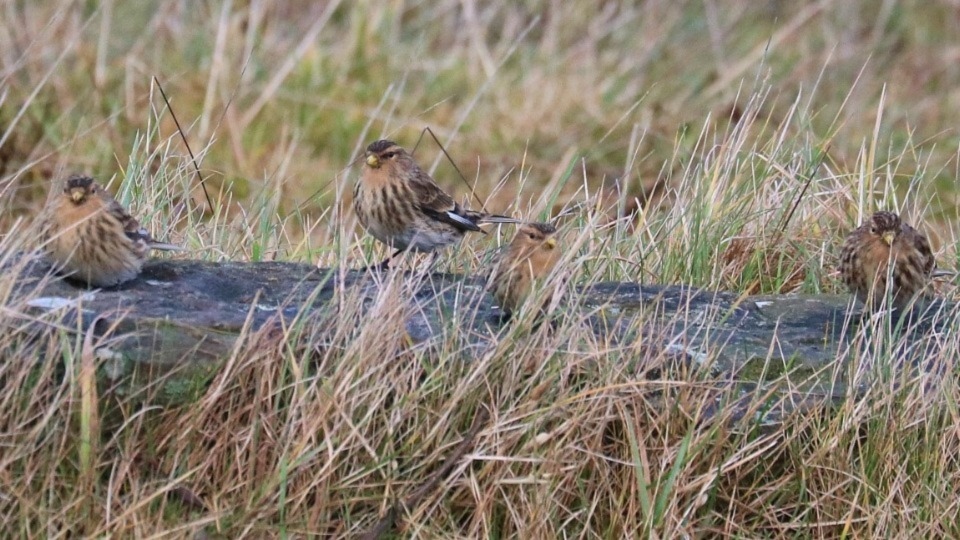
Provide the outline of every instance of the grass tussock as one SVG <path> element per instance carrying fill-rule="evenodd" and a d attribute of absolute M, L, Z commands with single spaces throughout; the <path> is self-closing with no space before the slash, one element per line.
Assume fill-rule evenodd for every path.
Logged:
<path fill-rule="evenodd" d="M 778 377 L 746 400 L 707 371 L 671 371 L 669 358 L 642 343 L 602 344 L 571 313 L 561 318 L 559 332 L 512 330 L 482 357 L 466 362 L 453 351 L 437 354 L 404 340 L 401 303 L 387 293 L 358 325 L 313 335 L 295 329 L 250 332 L 194 404 L 154 406 L 149 395 L 134 399 L 89 386 L 95 340 L 54 327 L 28 341 L 8 330 L 0 345 L 9 361 L 0 368 L 4 405 L 3 483 L 9 496 L 0 507 L 7 529 L 26 536 L 218 532 L 222 536 L 356 536 L 371 529 L 397 504 L 396 527 L 412 537 L 675 535 L 704 533 L 741 536 L 953 534 L 957 475 L 956 383 L 939 375 L 954 370 L 955 352 L 941 356 L 934 376 L 882 365 L 888 353 L 876 354 L 894 335 L 864 337 L 849 354 L 871 369 L 838 373 L 837 378 L 859 377 L 869 390 L 857 400 L 852 395 L 830 412 L 816 408 L 787 416 L 784 424 L 760 425 L 761 412 L 779 406 L 788 379 Z M 943 350 L 958 351 L 956 334 L 941 338 Z M 647 380 L 642 372 L 661 367 L 671 376 Z M 445 344 L 455 342 L 460 332 L 451 324 Z M 42 354 L 55 361 L 25 362 Z"/>
<path fill-rule="evenodd" d="M 356 537 L 377 528 L 416 538 L 615 538 L 640 536 L 829 537 L 952 537 L 960 535 L 956 486 L 960 482 L 956 323 L 916 343 L 883 318 L 867 320 L 819 377 L 852 389 L 832 410 L 805 406 L 770 425 L 766 413 L 802 401 L 804 382 L 777 374 L 747 392 L 709 370 L 717 350 L 702 350 L 703 366 L 682 366 L 649 338 L 663 313 L 644 313 L 630 343 L 600 338 L 587 326 L 605 307 L 588 305 L 574 287 L 608 280 L 687 284 L 742 293 L 840 292 L 835 259 L 842 236 L 877 208 L 896 209 L 931 236 L 941 267 L 956 266 L 956 161 L 955 52 L 945 45 L 954 8 L 945 2 L 890 3 L 876 13 L 860 3 L 770 4 L 680 2 L 604 5 L 586 14 L 579 5 L 439 1 L 431 4 L 383 3 L 99 4 L 5 3 L 0 24 L 0 387 L 0 527 L 12 537 L 114 536 L 119 537 Z M 416 344 L 405 330 L 417 281 L 390 272 L 372 296 L 355 289 L 339 290 L 329 312 L 244 332 L 228 359 L 191 404 L 160 404 L 157 385 L 129 395 L 99 378 L 113 360 L 100 352 L 112 337 L 83 332 L 66 310 L 38 313 L 16 276 L 32 246 L 31 220 L 55 180 L 74 170 L 93 172 L 157 237 L 187 245 L 192 257 L 214 260 L 300 260 L 340 268 L 376 263 L 384 251 L 358 232 L 348 203 L 356 169 L 345 168 L 364 144 L 382 135 L 411 148 L 426 125 L 446 145 L 487 209 L 560 223 L 565 259 L 549 284 L 567 293 L 553 311 L 558 329 L 533 328 L 534 310 L 524 311 L 484 349 L 462 332 L 476 316 L 467 303 L 445 316 L 440 340 Z M 483 275 L 494 250 L 514 233 L 503 227 L 440 256 L 439 269 Z M 449 191 L 470 202 L 470 190 L 426 137 L 415 155 Z M 210 206 L 152 76 L 159 78 L 194 150 L 212 202 Z M 697 333 L 712 325 L 682 310 L 665 316 Z M 954 284 L 942 281 L 939 294 L 955 298 Z"/>

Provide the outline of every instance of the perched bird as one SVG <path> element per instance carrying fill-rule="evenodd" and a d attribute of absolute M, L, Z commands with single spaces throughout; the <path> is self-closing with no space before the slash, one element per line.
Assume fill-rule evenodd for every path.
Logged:
<path fill-rule="evenodd" d="M 363 228 L 377 239 L 396 251 L 376 267 L 385 268 L 391 259 L 408 249 L 417 252 L 431 252 L 439 248 L 460 242 L 467 231 L 483 232 L 479 225 L 485 223 L 519 223 L 517 219 L 464 209 L 444 192 L 428 174 L 422 170 L 409 153 L 392 141 L 379 140 L 367 146 L 363 171 L 354 189 L 354 209 Z"/>
<path fill-rule="evenodd" d="M 519 310 L 524 301 L 533 291 L 535 282 L 548 276 L 556 265 L 561 255 L 555 236 L 557 231 L 553 225 L 542 223 L 528 223 L 520 226 L 515 237 L 496 262 L 490 278 L 491 290 L 493 295 L 504 314 L 504 319 L 508 319 Z M 544 300 L 540 308 L 542 314 L 553 298 L 549 294 Z"/>
<path fill-rule="evenodd" d="M 42 220 L 42 235 L 43 247 L 58 270 L 65 275 L 97 287 L 109 287 L 131 280 L 139 274 L 150 250 L 182 250 L 178 246 L 156 242 L 116 200 L 90 177 L 72 174 L 67 180 L 62 193 L 54 195 L 47 204 Z"/>
<path fill-rule="evenodd" d="M 896 213 L 881 211 L 875 213 L 870 219 L 848 235 L 842 247 L 840 268 L 843 280 L 851 292 L 860 300 L 877 310 L 889 291 L 892 307 L 902 309 L 908 305 L 914 297 L 925 293 L 929 282 L 935 271 L 935 261 L 928 241 L 923 234 L 901 220 Z"/>

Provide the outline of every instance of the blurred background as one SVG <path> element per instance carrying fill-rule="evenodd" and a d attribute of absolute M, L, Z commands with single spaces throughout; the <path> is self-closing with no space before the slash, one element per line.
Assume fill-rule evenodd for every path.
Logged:
<path fill-rule="evenodd" d="M 885 178 L 879 204 L 910 202 L 911 218 L 933 224 L 936 245 L 953 242 L 956 219 L 958 124 L 960 105 L 960 3 L 951 0 L 879 1 L 824 0 L 816 2 L 681 0 L 579 3 L 556 1 L 479 2 L 474 0 L 403 1 L 29 2 L 2 0 L 0 10 L 0 188 L 5 222 L 35 213 L 53 182 L 74 171 L 90 173 L 116 190 L 134 174 L 140 191 L 176 178 L 170 204 L 199 208 L 210 214 L 182 139 L 153 78 L 159 81 L 199 162 L 213 204 L 230 215 L 251 213 L 283 224 L 280 236 L 294 242 L 306 235 L 316 245 L 335 237 L 336 223 L 350 223 L 349 193 L 359 169 L 347 167 L 368 142 L 387 136 L 411 150 L 428 126 L 466 176 L 462 180 L 427 134 L 414 153 L 444 188 L 467 202 L 472 184 L 489 210 L 545 219 L 584 200 L 617 218 L 659 202 L 676 203 L 677 182 L 734 141 L 776 171 L 779 165 L 761 150 L 773 140 L 779 156 L 817 154 L 808 173 L 859 194 L 830 205 L 830 225 L 849 230 L 874 204 L 861 187 L 876 177 Z"/>

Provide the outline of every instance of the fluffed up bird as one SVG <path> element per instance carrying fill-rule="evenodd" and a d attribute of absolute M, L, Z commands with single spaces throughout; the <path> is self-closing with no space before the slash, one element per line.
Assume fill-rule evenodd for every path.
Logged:
<path fill-rule="evenodd" d="M 936 275 L 949 272 L 937 271 L 930 244 L 924 235 L 900 219 L 896 213 L 880 211 L 872 215 L 870 219 L 848 235 L 841 250 L 840 270 L 844 283 L 856 297 L 874 310 L 880 308 L 889 293 L 890 306 L 901 310 L 909 305 L 914 298 L 928 293 L 930 279 Z"/>
<path fill-rule="evenodd" d="M 519 310 L 523 304 L 534 291 L 534 285 L 548 276 L 557 264 L 561 256 L 556 237 L 556 228 L 552 225 L 544 223 L 527 223 L 519 227 L 515 236 L 505 251 L 501 253 L 493 268 L 490 280 L 492 294 L 500 307 L 506 320 Z M 552 301 L 552 295 L 548 293 L 540 306 L 541 316 Z"/>
<path fill-rule="evenodd" d="M 485 232 L 478 226 L 485 223 L 520 223 L 513 218 L 465 209 L 439 187 L 436 183 L 403 148 L 388 140 L 379 140 L 367 146 L 363 170 L 354 188 L 354 209 L 363 228 L 382 243 L 396 251 L 376 267 L 385 268 L 392 259 L 404 251 L 429 252 L 461 241 L 467 232 Z"/>
<path fill-rule="evenodd" d="M 62 191 L 51 198 L 43 212 L 42 233 L 43 248 L 60 273 L 95 287 L 110 287 L 134 279 L 140 272 L 151 249 L 174 251 L 183 249 L 175 245 L 157 242 L 114 198 L 89 176 L 73 175 L 68 178 Z"/>

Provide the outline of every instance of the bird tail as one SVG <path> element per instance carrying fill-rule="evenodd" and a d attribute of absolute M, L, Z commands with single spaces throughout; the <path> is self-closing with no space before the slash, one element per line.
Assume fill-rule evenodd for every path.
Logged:
<path fill-rule="evenodd" d="M 494 214 L 478 213 L 476 217 L 475 222 L 479 224 L 487 223 L 506 224 L 521 224 L 523 221 L 512 217 Z"/>
<path fill-rule="evenodd" d="M 149 243 L 150 249 L 161 251 L 186 251 L 188 249 L 172 244 L 153 241 Z"/>
<path fill-rule="evenodd" d="M 935 268 L 932 273 L 931 277 L 935 278 L 944 277 L 952 277 L 958 273 L 955 271 L 945 269 Z"/>

